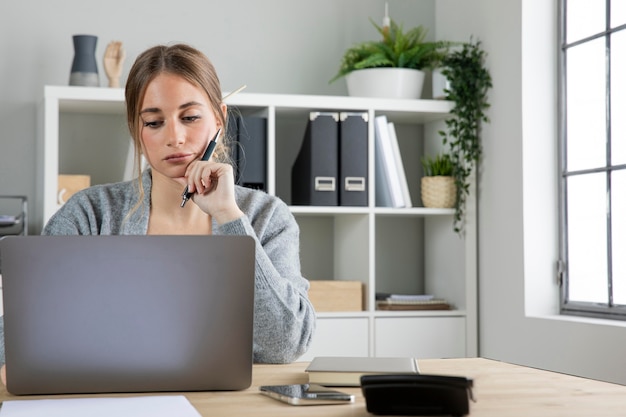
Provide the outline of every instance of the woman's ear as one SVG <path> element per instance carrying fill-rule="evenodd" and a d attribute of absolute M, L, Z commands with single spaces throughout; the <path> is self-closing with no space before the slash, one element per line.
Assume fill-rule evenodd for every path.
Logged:
<path fill-rule="evenodd" d="M 228 106 L 223 101 L 220 106 L 224 119 L 227 119 L 228 117 L 227 110 L 228 112 Z"/>

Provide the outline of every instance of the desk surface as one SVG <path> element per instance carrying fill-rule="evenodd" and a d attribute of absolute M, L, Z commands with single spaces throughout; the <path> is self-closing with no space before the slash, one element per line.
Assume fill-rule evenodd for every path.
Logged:
<path fill-rule="evenodd" d="M 470 415 L 474 417 L 485 416 L 502 417 L 538 415 L 542 416 L 595 417 L 623 415 L 626 411 L 626 386 L 592 380 L 479 358 L 439 359 L 419 360 L 421 373 L 467 376 L 474 379 L 474 396 L 477 401 L 470 404 Z M 306 363 L 301 362 L 287 365 L 254 365 L 252 386 L 248 390 L 233 392 L 208 392 L 186 393 L 187 398 L 203 416 L 337 416 L 373 416 L 365 411 L 365 404 L 359 388 L 338 388 L 344 391 L 356 394 L 356 403 L 348 405 L 292 406 L 259 394 L 258 387 L 264 385 L 307 383 Z M 0 391 L 0 401 L 25 399 L 82 397 L 78 396 L 11 396 L 3 387 Z"/>

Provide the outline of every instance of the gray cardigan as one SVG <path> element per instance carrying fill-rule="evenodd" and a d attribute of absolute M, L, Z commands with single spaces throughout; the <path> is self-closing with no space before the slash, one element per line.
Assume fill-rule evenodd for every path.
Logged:
<path fill-rule="evenodd" d="M 301 274 L 299 255 L 299 228 L 286 204 L 279 199 L 261 191 L 236 186 L 235 195 L 238 206 L 246 214 L 243 218 L 219 226 L 214 220 L 212 226 L 213 234 L 230 235 L 249 235 L 256 240 L 256 255 L 254 325 L 254 361 L 261 363 L 287 363 L 295 360 L 308 350 L 315 327 L 315 313 L 307 295 L 309 283 Z M 143 173 L 142 178 L 145 195 L 141 206 L 126 219 L 138 200 L 138 181 L 134 181 L 94 186 L 73 195 L 51 218 L 43 230 L 44 235 L 141 235 L 147 233 L 151 190 L 151 176 L 149 168 Z M 2 363 L 4 358 L 4 346 L 2 346 Z"/>

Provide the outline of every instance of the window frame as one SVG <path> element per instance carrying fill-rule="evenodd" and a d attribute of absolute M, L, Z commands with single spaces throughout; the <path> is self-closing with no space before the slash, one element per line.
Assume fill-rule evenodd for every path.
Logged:
<path fill-rule="evenodd" d="M 567 6 L 568 0 L 559 0 L 559 56 L 558 60 L 559 118 L 559 218 L 560 238 L 559 247 L 560 259 L 557 265 L 558 280 L 561 287 L 560 296 L 560 310 L 561 314 L 621 320 L 626 320 L 626 305 L 618 305 L 613 302 L 613 276 L 612 219 L 613 215 L 611 173 L 620 170 L 626 170 L 626 164 L 612 165 L 611 154 L 611 104 L 611 36 L 615 33 L 626 29 L 626 24 L 611 28 L 611 0 L 605 0 L 606 6 L 605 26 L 603 31 L 588 36 L 570 43 L 566 42 L 567 16 Z M 604 173 L 606 177 L 606 198 L 607 214 L 606 218 L 607 226 L 606 232 L 607 246 L 606 258 L 607 266 L 607 303 L 598 303 L 569 300 L 568 237 L 568 210 L 567 179 L 573 176 L 594 174 Z M 605 49 L 605 89 L 606 123 L 605 127 L 606 141 L 606 166 L 570 171 L 567 168 L 567 51 L 576 47 L 604 37 Z"/>

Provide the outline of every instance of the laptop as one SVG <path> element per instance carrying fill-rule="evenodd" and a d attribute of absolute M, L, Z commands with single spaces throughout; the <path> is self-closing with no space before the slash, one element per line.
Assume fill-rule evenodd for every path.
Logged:
<path fill-rule="evenodd" d="M 123 393 L 132 392 L 241 390 L 251 386 L 252 367 L 255 242 L 250 236 L 8 236 L 0 239 L 3 287 L 7 390 L 13 394 Z"/>

